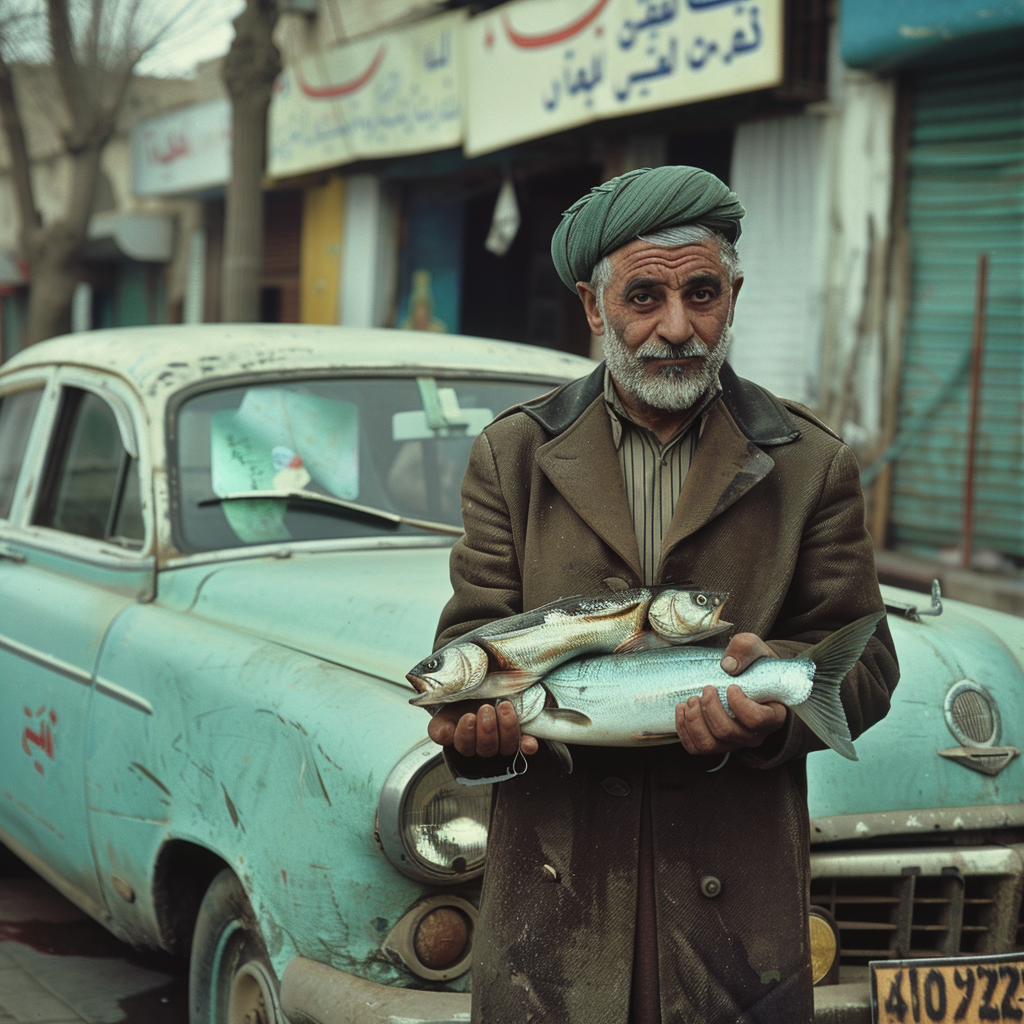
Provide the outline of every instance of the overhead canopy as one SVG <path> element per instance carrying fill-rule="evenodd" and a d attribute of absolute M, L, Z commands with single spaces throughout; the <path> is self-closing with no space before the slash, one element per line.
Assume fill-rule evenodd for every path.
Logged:
<path fill-rule="evenodd" d="M 170 217 L 156 214 L 112 212 L 94 215 L 89 224 L 88 239 L 83 250 L 84 259 L 99 261 L 119 260 L 125 257 L 143 262 L 169 262 L 172 252 L 172 226 Z"/>

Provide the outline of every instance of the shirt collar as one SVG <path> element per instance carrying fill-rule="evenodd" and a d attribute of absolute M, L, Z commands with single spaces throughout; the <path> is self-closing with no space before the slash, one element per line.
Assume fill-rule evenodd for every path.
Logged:
<path fill-rule="evenodd" d="M 704 397 L 673 436 L 663 446 L 653 431 L 635 422 L 625 409 L 614 387 L 610 372 L 605 365 L 604 374 L 604 401 L 610 419 L 613 439 L 616 449 L 621 447 L 624 428 L 645 431 L 660 448 L 666 449 L 676 444 L 699 420 L 698 437 L 702 434 L 709 409 L 722 394 L 722 387 L 717 375 L 713 384 Z"/>

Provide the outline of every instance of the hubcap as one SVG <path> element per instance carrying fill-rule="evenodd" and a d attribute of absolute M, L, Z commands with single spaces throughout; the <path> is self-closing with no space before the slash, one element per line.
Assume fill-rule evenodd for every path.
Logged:
<path fill-rule="evenodd" d="M 242 966 L 232 980 L 228 1011 L 228 1024 L 277 1024 L 281 1020 L 272 983 L 264 967 L 256 962 L 249 962 Z"/>

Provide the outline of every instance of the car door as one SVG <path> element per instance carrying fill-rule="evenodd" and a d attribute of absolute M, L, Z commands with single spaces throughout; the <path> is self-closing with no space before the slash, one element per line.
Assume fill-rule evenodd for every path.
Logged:
<path fill-rule="evenodd" d="M 0 469 L 0 489 L 6 484 L 12 494 L 6 520 L 0 520 L 0 709 L 0 826 L 9 845 L 95 915 L 105 917 L 89 841 L 85 786 L 86 730 L 91 702 L 125 697 L 93 675 L 107 628 L 121 609 L 152 593 L 154 562 L 147 552 L 153 532 L 141 485 L 136 426 L 142 416 L 113 379 L 81 370 L 58 370 L 30 405 L 29 388 L 0 390 L 0 466 L 20 456 L 16 485 L 13 468 Z M 34 426 L 25 442 L 25 422 L 31 414 Z"/>

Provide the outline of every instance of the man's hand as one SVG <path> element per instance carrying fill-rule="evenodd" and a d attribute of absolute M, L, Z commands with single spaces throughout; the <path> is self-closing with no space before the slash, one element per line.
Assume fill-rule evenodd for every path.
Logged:
<path fill-rule="evenodd" d="M 495 756 L 512 757 L 520 748 L 525 756 L 537 753 L 539 746 L 536 737 L 521 735 L 517 715 L 511 703 L 503 701 L 495 708 L 490 705 L 467 701 L 445 705 L 432 717 L 428 727 L 428 737 L 441 746 L 453 746 L 460 755 L 467 757 L 491 757 Z"/>
<path fill-rule="evenodd" d="M 786 707 L 778 702 L 758 703 L 747 697 L 737 685 L 733 684 L 727 690 L 728 701 L 735 718 L 727 714 L 715 688 L 710 686 L 705 687 L 700 697 L 694 697 L 676 707 L 676 731 L 686 751 L 694 755 L 726 753 L 736 749 L 759 746 L 767 736 L 781 728 L 785 721 Z M 720 666 L 730 675 L 739 675 L 760 657 L 778 657 L 762 640 L 752 633 L 741 633 L 734 636 L 723 654 Z"/>

